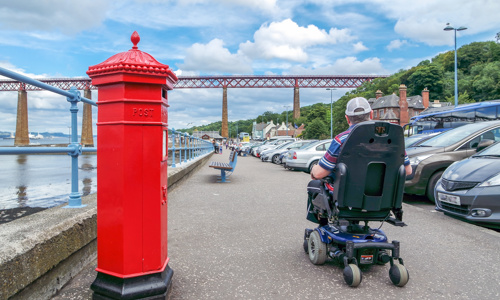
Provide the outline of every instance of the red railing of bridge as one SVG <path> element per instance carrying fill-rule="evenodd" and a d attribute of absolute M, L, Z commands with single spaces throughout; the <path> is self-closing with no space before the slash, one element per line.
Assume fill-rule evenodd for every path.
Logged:
<path fill-rule="evenodd" d="M 360 86 L 364 82 L 379 78 L 387 77 L 387 75 L 336 75 L 300 76 L 296 75 L 282 76 L 262 76 L 257 75 L 253 76 L 209 76 L 185 77 L 179 76 L 174 88 L 220 88 L 224 87 L 233 88 L 291 88 L 295 87 L 304 88 L 355 88 Z M 55 78 L 53 79 L 37 79 L 37 80 L 64 90 L 68 90 L 74 85 L 79 91 L 87 88 L 96 89 L 91 83 L 91 79 L 87 78 Z M 42 89 L 37 87 L 16 81 L 8 80 L 0 80 L 0 91 L 17 91 L 21 89 L 29 91 L 38 91 Z"/>

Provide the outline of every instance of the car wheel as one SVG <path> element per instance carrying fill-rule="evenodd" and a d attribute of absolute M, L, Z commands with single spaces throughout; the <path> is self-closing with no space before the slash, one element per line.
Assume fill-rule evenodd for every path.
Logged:
<path fill-rule="evenodd" d="M 318 232 L 319 231 L 314 231 L 310 234 L 308 242 L 308 249 L 310 261 L 315 265 L 320 265 L 325 263 L 327 257 L 326 244 L 321 241 L 321 238 Z"/>
<path fill-rule="evenodd" d="M 431 202 L 435 203 L 434 190 L 437 183 L 443 173 L 443 171 L 438 171 L 432 175 L 429 181 L 427 186 L 427 190 L 426 195 Z"/>
<path fill-rule="evenodd" d="M 279 155 L 277 154 L 272 157 L 272 162 L 276 164 L 279 164 Z"/>
<path fill-rule="evenodd" d="M 312 173 L 311 172 L 314 166 L 318 164 L 318 160 L 316 160 L 312 162 L 309 167 L 308 172 L 308 173 Z"/>

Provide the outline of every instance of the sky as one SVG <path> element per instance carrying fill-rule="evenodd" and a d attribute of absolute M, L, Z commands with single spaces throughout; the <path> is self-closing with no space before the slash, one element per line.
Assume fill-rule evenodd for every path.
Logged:
<path fill-rule="evenodd" d="M 136 30 L 140 36 L 139 50 L 149 53 L 161 63 L 166 64 L 179 76 L 214 75 L 390 75 L 402 69 L 408 69 L 443 52 L 454 50 L 454 32 L 442 30 L 448 23 L 457 28 L 464 25 L 468 30 L 457 32 L 457 47 L 474 42 L 493 41 L 500 30 L 500 1 L 496 0 L 210 0 L 16 0 L 0 0 L 0 67 L 34 78 L 84 78 L 89 67 L 101 63 L 111 56 L 131 49 L 130 35 Z M 208 124 L 222 119 L 222 89 L 175 89 L 169 92 L 169 127 L 178 129 Z M 228 89 L 228 121 L 252 119 L 267 111 L 282 113 L 287 105 L 293 107 L 293 89 Z M 48 92 L 28 92 L 29 132 L 67 132 L 70 125 L 69 104 L 64 97 Z M 16 131 L 17 92 L 0 92 L 0 131 Z M 317 88 L 301 88 L 300 93 L 301 106 L 334 101 L 350 90 L 338 89 L 332 92 Z M 97 101 L 99 93 L 93 92 L 92 98 Z M 94 107 L 94 124 L 97 119 Z"/>

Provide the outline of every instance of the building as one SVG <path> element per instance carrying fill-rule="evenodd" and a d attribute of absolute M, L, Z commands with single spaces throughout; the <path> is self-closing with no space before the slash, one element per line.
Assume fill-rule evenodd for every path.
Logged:
<path fill-rule="evenodd" d="M 273 136 L 271 134 L 273 130 L 276 131 L 276 126 L 273 122 L 272 120 L 269 122 L 265 122 L 259 123 L 253 122 L 252 131 L 252 139 L 256 140 L 259 139 L 266 139 Z"/>
<path fill-rule="evenodd" d="M 423 91 L 421 95 L 407 97 L 406 90 L 407 92 L 407 87 L 402 83 L 399 88 L 399 98 L 395 93 L 386 96 L 382 96 L 382 93 L 379 89 L 376 93 L 376 97 L 368 99 L 373 111 L 373 119 L 385 121 L 397 124 L 403 126 L 409 123 L 410 118 L 419 114 L 430 107 L 442 106 L 446 104 L 437 100 L 432 103 L 429 102 L 429 91 L 426 87 Z"/>
<path fill-rule="evenodd" d="M 206 140 L 211 140 L 216 139 L 214 140 L 222 141 L 224 138 L 220 135 L 218 131 L 194 131 L 193 133 L 193 137 L 200 138 Z"/>

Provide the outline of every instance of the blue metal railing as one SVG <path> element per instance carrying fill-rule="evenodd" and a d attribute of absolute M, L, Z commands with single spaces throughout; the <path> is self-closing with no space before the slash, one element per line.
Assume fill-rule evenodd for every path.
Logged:
<path fill-rule="evenodd" d="M 71 87 L 69 91 L 66 91 L 49 85 L 25 76 L 0 67 L 0 75 L 2 75 L 18 81 L 38 87 L 42 89 L 50 91 L 66 97 L 67 101 L 71 104 L 70 108 L 71 116 L 71 143 L 66 147 L 0 147 L 0 154 L 24 154 L 47 153 L 57 153 L 66 152 L 71 156 L 72 160 L 71 193 L 69 198 L 69 202 L 66 208 L 76 208 L 83 207 L 86 205 L 82 205 L 81 193 L 79 193 L 78 182 L 78 157 L 84 152 L 95 152 L 98 150 L 94 147 L 84 148 L 78 143 L 77 128 L 77 117 L 78 109 L 77 104 L 81 101 L 92 105 L 97 106 L 96 102 L 81 96 L 79 91 L 75 87 Z"/>
<path fill-rule="evenodd" d="M 68 204 L 65 208 L 74 208 L 85 207 L 82 204 L 82 195 L 79 191 L 78 184 L 78 157 L 84 152 L 97 152 L 97 148 L 93 147 L 87 147 L 83 148 L 78 142 L 77 129 L 77 115 L 78 109 L 77 104 L 81 101 L 92 105 L 97 106 L 96 102 L 81 96 L 79 91 L 75 87 L 71 87 L 69 91 L 63 90 L 25 76 L 0 67 L 0 75 L 56 93 L 66 97 L 68 102 L 70 102 L 71 122 L 71 143 L 66 147 L 0 147 L 0 155 L 25 154 L 35 154 L 68 153 L 72 159 L 71 192 Z M 187 163 L 197 158 L 214 150 L 212 143 L 202 139 L 191 136 L 187 133 L 179 132 L 172 128 L 169 131 L 169 157 L 171 160 L 170 166 L 175 168 L 179 164 Z M 177 157 L 179 158 L 177 164 Z"/>
<path fill-rule="evenodd" d="M 186 163 L 195 159 L 198 157 L 211 152 L 214 151 L 214 147 L 212 143 L 206 140 L 191 136 L 187 133 L 177 131 L 172 127 L 169 131 L 169 157 L 171 160 L 170 166 L 174 168 L 177 167 L 177 155 L 179 164 Z"/>

